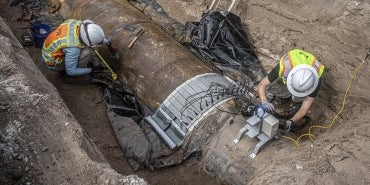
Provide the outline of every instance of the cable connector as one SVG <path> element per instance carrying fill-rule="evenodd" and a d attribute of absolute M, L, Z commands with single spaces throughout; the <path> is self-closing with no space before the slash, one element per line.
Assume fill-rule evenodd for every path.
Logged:
<path fill-rule="evenodd" d="M 199 104 L 200 110 L 203 111 L 203 108 L 200 102 Z"/>
<path fill-rule="evenodd" d="M 192 117 L 188 116 L 185 116 L 192 121 L 194 120 Z"/>

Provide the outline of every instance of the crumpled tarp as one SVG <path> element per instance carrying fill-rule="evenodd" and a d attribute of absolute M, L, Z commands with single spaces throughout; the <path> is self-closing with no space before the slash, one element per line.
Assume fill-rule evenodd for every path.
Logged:
<path fill-rule="evenodd" d="M 137 171 L 141 166 L 147 162 L 150 155 L 150 150 L 151 148 L 149 143 L 140 127 L 132 118 L 118 115 L 111 110 L 107 114 L 108 116 L 117 139 L 130 165 L 134 171 Z"/>
<path fill-rule="evenodd" d="M 132 169 L 136 171 L 143 167 L 146 167 L 152 170 L 179 165 L 189 158 L 201 152 L 200 148 L 197 148 L 179 155 L 171 156 L 176 150 L 170 150 L 157 134 L 144 119 L 145 115 L 152 112 L 145 107 L 125 84 L 119 81 L 113 81 L 107 76 L 95 76 L 91 81 L 98 84 L 102 87 L 103 91 L 104 100 L 108 108 L 107 114 L 117 139 L 123 152 L 127 159 Z"/>
<path fill-rule="evenodd" d="M 243 73 L 255 83 L 260 81 L 264 76 L 260 62 L 248 41 L 248 38 L 246 33 L 242 27 L 240 17 L 230 12 L 224 11 L 208 11 L 203 14 L 200 22 L 187 22 L 185 26 L 185 34 L 191 41 L 188 45 L 191 51 L 204 60 L 211 61 L 213 66 L 222 71 L 222 69 L 231 68 L 239 71 Z"/>

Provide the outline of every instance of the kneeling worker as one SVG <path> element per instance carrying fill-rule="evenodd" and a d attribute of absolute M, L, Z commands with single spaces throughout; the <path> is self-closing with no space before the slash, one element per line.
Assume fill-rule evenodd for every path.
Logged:
<path fill-rule="evenodd" d="M 105 35 L 103 29 L 92 21 L 88 20 L 82 21 L 73 19 L 69 19 L 56 28 L 54 31 L 49 34 L 45 40 L 42 50 L 42 60 L 50 70 L 61 72 L 65 72 L 68 76 L 79 76 L 88 74 L 92 72 L 92 69 L 88 67 L 89 62 L 94 62 L 94 55 L 91 49 L 99 44 L 104 44 L 110 47 L 111 43 L 105 39 Z"/>
<path fill-rule="evenodd" d="M 290 131 L 291 125 L 301 120 L 307 113 L 318 93 L 321 82 L 320 78 L 324 71 L 324 66 L 318 61 L 314 55 L 305 51 L 298 49 L 293 49 L 284 55 L 280 60 L 279 64 L 274 67 L 269 73 L 258 85 L 258 91 L 260 100 L 267 111 L 271 112 L 274 111 L 274 105 L 267 100 L 266 94 L 269 93 L 280 99 L 290 98 L 291 96 L 293 102 L 302 102 L 301 106 L 292 118 L 284 122 L 284 126 L 287 132 Z"/>

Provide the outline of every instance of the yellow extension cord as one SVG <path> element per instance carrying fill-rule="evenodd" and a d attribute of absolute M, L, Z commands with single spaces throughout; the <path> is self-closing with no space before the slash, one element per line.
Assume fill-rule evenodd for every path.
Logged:
<path fill-rule="evenodd" d="M 96 49 L 94 49 L 95 54 L 96 53 L 100 60 L 101 60 L 111 73 L 111 75 L 113 80 L 117 80 L 118 78 L 117 74 L 116 74 L 104 59 Z"/>
<path fill-rule="evenodd" d="M 282 137 L 288 139 L 292 141 L 296 144 L 297 149 L 300 149 L 300 145 L 299 140 L 305 136 L 307 136 L 309 137 L 311 141 L 313 141 L 313 137 L 315 137 L 312 133 L 311 135 L 311 130 L 314 128 L 319 128 L 326 129 L 331 128 L 334 124 L 335 120 L 338 118 L 339 114 L 341 114 L 344 109 L 348 93 L 350 89 L 352 82 L 354 78 L 365 63 L 366 57 L 365 58 L 361 63 L 354 71 L 349 82 L 345 92 L 341 109 L 338 111 L 334 117 L 329 125 L 314 125 L 310 127 L 309 126 L 308 132 L 299 136 L 296 140 L 291 137 L 286 136 L 282 135 Z"/>

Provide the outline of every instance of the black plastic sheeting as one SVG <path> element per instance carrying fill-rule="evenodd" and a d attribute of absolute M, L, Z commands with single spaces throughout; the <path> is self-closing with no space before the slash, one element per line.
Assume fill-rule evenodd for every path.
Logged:
<path fill-rule="evenodd" d="M 108 87 L 104 91 L 103 96 L 104 94 L 104 99 L 108 107 L 108 109 L 119 115 L 123 115 L 129 117 L 136 117 L 137 121 L 143 117 L 143 113 L 142 108 L 140 103 L 137 99 L 136 96 L 122 88 L 121 91 L 117 91 L 117 89 L 113 89 Z"/>
<path fill-rule="evenodd" d="M 124 154 L 132 169 L 136 171 L 143 167 L 153 170 L 161 168 L 175 166 L 181 164 L 190 157 L 199 155 L 202 151 L 198 148 L 192 149 L 192 150 L 179 155 L 171 156 L 177 150 L 170 150 L 148 123 L 144 119 L 146 114 L 150 114 L 153 112 L 145 106 L 141 104 L 137 97 L 132 92 L 127 85 L 120 81 L 111 80 L 109 75 L 107 76 L 94 76 L 92 82 L 100 85 L 103 90 L 103 94 L 104 100 L 108 108 L 107 114 L 117 139 Z"/>
<path fill-rule="evenodd" d="M 206 61 L 212 61 L 214 66 L 222 72 L 222 68 L 230 68 L 240 71 L 246 75 L 255 83 L 260 81 L 264 76 L 260 63 L 254 51 L 248 42 L 248 38 L 246 33 L 242 27 L 240 17 L 230 12 L 224 11 L 208 11 L 203 14 L 200 22 L 187 22 L 185 26 L 185 35 L 192 40 L 188 45 L 191 51 L 197 55 L 197 56 Z"/>
<path fill-rule="evenodd" d="M 189 158 L 200 155 L 202 151 L 199 147 L 195 147 L 184 150 L 170 150 L 157 134 L 144 119 L 147 114 L 151 114 L 153 111 L 142 105 L 132 91 L 123 82 L 111 80 L 109 75 L 107 76 L 99 76 L 92 81 L 102 86 L 104 99 L 108 108 L 107 114 L 122 150 L 133 170 L 136 171 L 143 167 L 145 167 L 153 170 L 165 167 L 177 166 Z M 263 76 L 259 60 L 248 42 L 246 33 L 243 29 L 239 17 L 229 12 L 223 12 L 211 11 L 204 14 L 200 22 L 190 22 L 186 24 L 186 30 L 187 36 L 191 38 L 189 45 L 190 50 L 209 64 L 211 60 L 212 67 L 222 73 L 229 71 L 243 73 L 254 83 L 259 82 Z M 154 6 L 159 4 L 148 4 L 155 7 L 158 12 L 164 11 L 160 7 Z M 145 3 L 153 2 L 149 0 Z"/>

